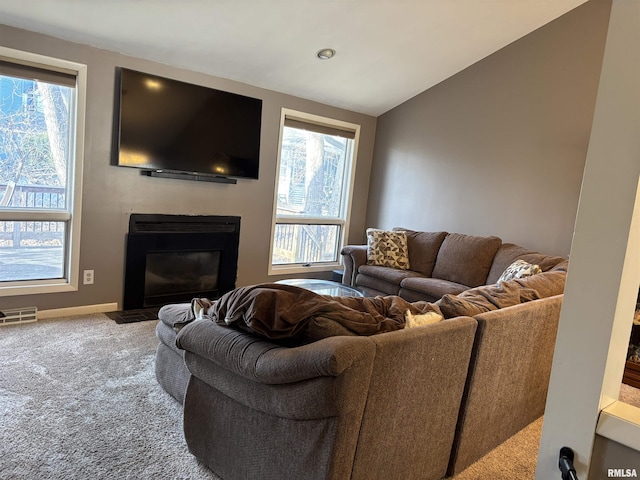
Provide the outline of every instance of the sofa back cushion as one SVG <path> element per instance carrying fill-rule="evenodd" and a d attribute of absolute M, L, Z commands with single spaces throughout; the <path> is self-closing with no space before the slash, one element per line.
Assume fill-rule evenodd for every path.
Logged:
<path fill-rule="evenodd" d="M 453 318 L 459 316 L 474 316 L 485 312 L 499 309 L 535 300 L 559 295 L 564 292 L 566 277 L 566 270 L 559 268 L 522 278 L 518 278 L 498 283 L 485 285 L 467 290 L 457 295 L 446 294 L 434 304 L 440 308 L 442 315 L 446 318 Z"/>
<path fill-rule="evenodd" d="M 454 318 L 458 316 L 474 316 L 489 311 L 500 309 L 541 298 L 536 289 L 524 287 L 512 281 L 499 284 L 486 285 L 471 289 L 456 295 L 445 295 L 434 304 L 439 307 L 444 318 Z"/>
<path fill-rule="evenodd" d="M 554 269 L 524 278 L 516 279 L 504 283 L 516 284 L 523 288 L 535 290 L 540 298 L 545 298 L 562 294 L 564 290 L 566 279 L 566 271 L 559 269 Z"/>
<path fill-rule="evenodd" d="M 406 233 L 409 259 L 409 263 L 411 270 L 418 272 L 428 277 L 432 275 L 438 252 L 448 232 L 422 232 L 396 227 L 393 231 L 403 231 Z"/>
<path fill-rule="evenodd" d="M 431 277 L 438 278 L 473 287 L 484 285 L 495 255 L 502 243 L 501 239 L 495 236 L 483 237 L 454 233 L 450 233 L 445 238 L 439 250 L 434 268 Z"/>
<path fill-rule="evenodd" d="M 545 255 L 541 254 L 512 243 L 503 243 L 496 253 L 487 278 L 485 283 L 490 284 L 496 283 L 505 270 L 516 260 L 523 260 L 529 263 L 538 265 L 544 273 L 566 260 L 560 257 Z"/>
<path fill-rule="evenodd" d="M 488 284 L 496 283 L 505 270 L 515 261 L 519 259 L 524 255 L 534 253 L 534 252 L 518 245 L 511 243 L 503 243 L 495 254 L 486 282 Z"/>
<path fill-rule="evenodd" d="M 521 259 L 527 262 L 539 265 L 542 271 L 545 272 L 552 270 L 561 269 L 566 271 L 568 266 L 568 260 L 562 257 L 556 256 L 546 255 L 538 253 L 530 253 L 522 256 Z M 564 265 L 564 267 L 560 267 Z"/>

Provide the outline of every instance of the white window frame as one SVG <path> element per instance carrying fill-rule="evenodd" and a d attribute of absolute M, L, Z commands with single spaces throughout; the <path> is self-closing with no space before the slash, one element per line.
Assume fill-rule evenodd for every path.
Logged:
<path fill-rule="evenodd" d="M 353 197 L 360 131 L 360 125 L 304 112 L 283 108 L 281 114 L 279 133 L 276 172 L 274 183 L 274 192 L 271 237 L 270 239 L 268 275 L 294 274 L 330 271 L 342 266 L 342 259 L 339 252 L 345 244 L 348 235 Z M 327 218 L 315 216 L 283 215 L 277 215 L 277 201 L 282 151 L 283 131 L 286 117 L 305 122 L 354 132 L 350 164 L 345 165 L 341 207 L 339 218 Z M 276 224 L 301 224 L 337 225 L 341 226 L 337 249 L 337 260 L 333 262 L 325 262 L 314 264 L 296 264 L 276 265 L 272 264 Z"/>
<path fill-rule="evenodd" d="M 0 220 L 15 221 L 61 221 L 67 223 L 65 242 L 65 263 L 66 279 L 27 280 L 3 283 L 0 287 L 0 297 L 7 296 L 78 291 L 79 277 L 81 209 L 84 150 L 87 70 L 86 65 L 4 47 L 0 47 L 0 60 L 61 72 L 70 73 L 76 76 L 75 101 L 75 124 L 71 125 L 70 146 L 71 156 L 67 173 L 68 177 L 69 211 L 54 211 L 31 209 L 0 210 Z"/>

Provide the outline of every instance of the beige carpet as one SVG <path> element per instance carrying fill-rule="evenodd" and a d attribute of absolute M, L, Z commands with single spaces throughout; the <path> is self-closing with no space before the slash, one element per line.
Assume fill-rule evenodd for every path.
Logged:
<path fill-rule="evenodd" d="M 157 321 L 151 321 L 118 325 L 103 314 L 54 320 L 42 320 L 35 323 L 0 327 L 0 469 L 0 478 L 4 480 L 133 479 L 182 479 L 215 480 L 216 476 L 197 462 L 187 449 L 182 432 L 181 406 L 165 393 L 155 380 L 154 361 L 157 342 L 154 331 Z"/>
<path fill-rule="evenodd" d="M 640 389 L 635 388 L 622 383 L 619 399 L 621 401 L 640 408 Z"/>
<path fill-rule="evenodd" d="M 450 479 L 455 480 L 525 480 L 534 478 L 537 459 L 537 455 L 542 428 L 542 418 L 540 418 L 493 450 L 459 474 Z"/>

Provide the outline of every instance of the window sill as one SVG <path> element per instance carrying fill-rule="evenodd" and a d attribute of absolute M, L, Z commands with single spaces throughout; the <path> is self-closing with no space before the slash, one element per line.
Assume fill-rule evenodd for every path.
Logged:
<path fill-rule="evenodd" d="M 60 283 L 42 282 L 25 282 L 8 286 L 0 286 L 0 297 L 36 294 L 43 294 L 69 292 L 78 290 L 78 286 L 64 281 Z"/>
<path fill-rule="evenodd" d="M 618 401 L 617 401 L 607 407 L 601 412 L 596 429 L 597 434 L 619 443 L 640 452 L 640 408 Z"/>
<path fill-rule="evenodd" d="M 313 264 L 307 266 L 299 265 L 289 265 L 269 266 L 268 275 L 273 276 L 278 275 L 295 274 L 308 273 L 331 272 L 337 268 L 342 267 L 341 262 L 329 262 L 331 263 Z"/>

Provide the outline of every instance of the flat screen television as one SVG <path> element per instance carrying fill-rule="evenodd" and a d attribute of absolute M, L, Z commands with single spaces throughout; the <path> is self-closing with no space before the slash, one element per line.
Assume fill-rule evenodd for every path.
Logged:
<path fill-rule="evenodd" d="M 119 67 L 116 72 L 116 95 L 114 125 L 114 162 L 119 166 L 140 168 L 147 175 L 164 173 L 179 178 L 183 176 L 220 178 L 233 177 L 258 179 L 262 105 L 262 100 Z"/>

